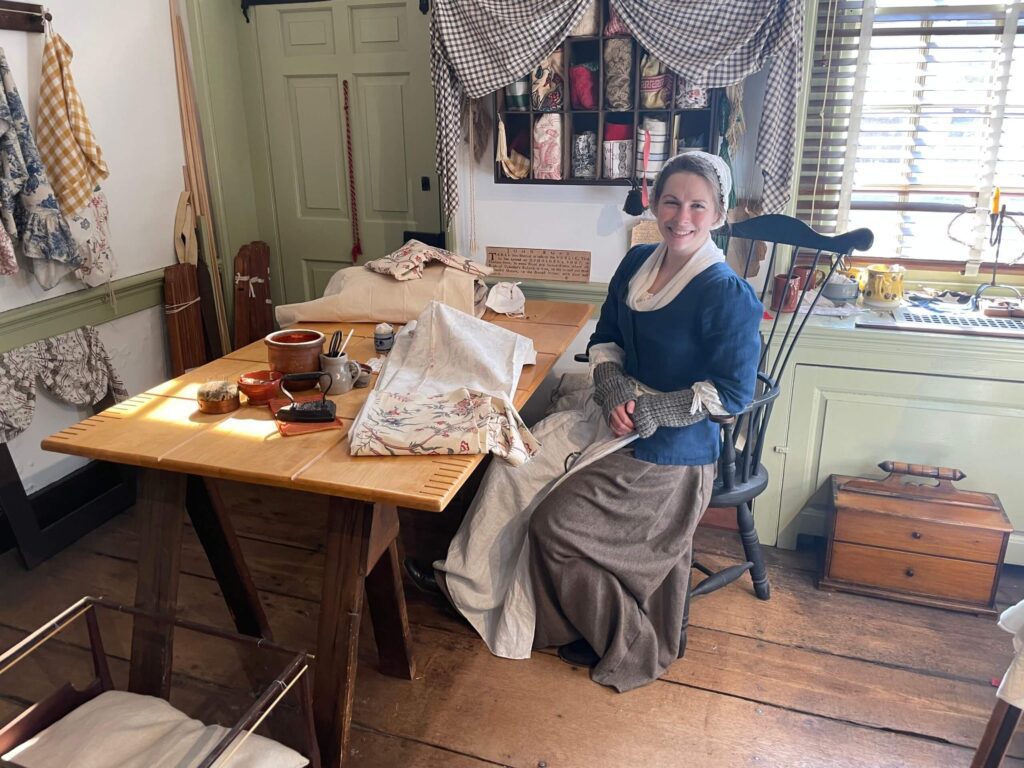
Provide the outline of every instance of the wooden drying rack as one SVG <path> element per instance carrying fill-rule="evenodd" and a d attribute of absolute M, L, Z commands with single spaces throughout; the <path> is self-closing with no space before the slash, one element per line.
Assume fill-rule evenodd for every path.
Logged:
<path fill-rule="evenodd" d="M 45 29 L 44 21 L 52 21 L 52 16 L 42 5 L 19 2 L 13 2 L 6 0 L 0 0 L 0 29 L 28 32 L 43 33 Z"/>

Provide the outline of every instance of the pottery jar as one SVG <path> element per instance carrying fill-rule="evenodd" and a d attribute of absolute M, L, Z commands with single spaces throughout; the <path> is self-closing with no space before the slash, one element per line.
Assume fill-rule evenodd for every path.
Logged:
<path fill-rule="evenodd" d="M 266 336 L 264 341 L 268 349 L 268 361 L 270 369 L 284 374 L 314 372 L 319 370 L 319 357 L 322 351 L 325 338 L 322 332 L 306 329 L 287 329 L 274 332 Z M 315 380 L 292 382 L 288 386 L 291 391 L 309 389 L 317 385 Z"/>

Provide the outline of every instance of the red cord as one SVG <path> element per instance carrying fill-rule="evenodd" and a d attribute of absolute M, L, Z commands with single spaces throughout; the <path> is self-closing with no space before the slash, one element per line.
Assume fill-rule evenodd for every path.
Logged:
<path fill-rule="evenodd" d="M 349 186 L 353 244 L 351 252 L 353 263 L 357 262 L 358 258 L 362 253 L 359 230 L 352 144 L 352 135 L 350 117 L 349 83 L 344 80 L 343 85 L 346 138 L 348 164 Z"/>

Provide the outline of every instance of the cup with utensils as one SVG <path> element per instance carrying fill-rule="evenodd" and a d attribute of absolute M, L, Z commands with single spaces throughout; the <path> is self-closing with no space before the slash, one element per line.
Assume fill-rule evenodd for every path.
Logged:
<path fill-rule="evenodd" d="M 345 349 L 355 331 L 351 329 L 342 342 L 342 331 L 334 331 L 327 353 L 320 354 L 321 370 L 329 374 L 332 380 L 326 394 L 336 395 L 343 394 L 351 390 L 362 372 L 358 363 L 349 359 L 345 353 Z"/>

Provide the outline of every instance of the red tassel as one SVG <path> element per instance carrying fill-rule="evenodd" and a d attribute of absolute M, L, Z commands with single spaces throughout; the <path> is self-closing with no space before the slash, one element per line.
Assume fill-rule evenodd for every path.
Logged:
<path fill-rule="evenodd" d="M 358 257 L 362 255 L 362 251 L 360 243 L 358 241 L 352 246 L 351 254 L 353 259 L 353 263 L 357 263 Z"/>

